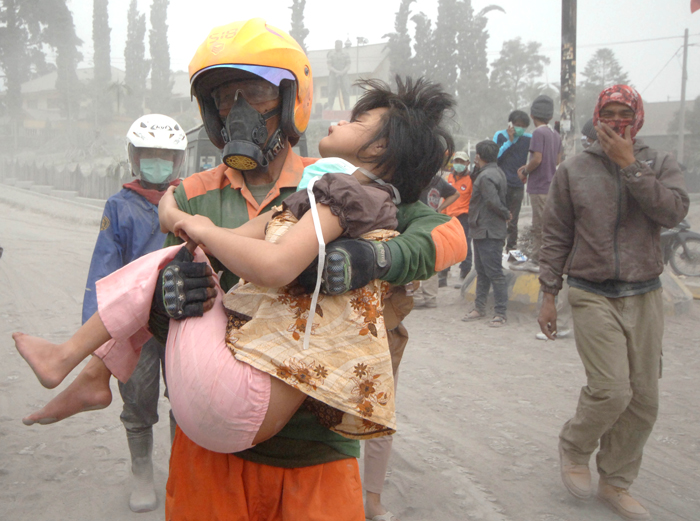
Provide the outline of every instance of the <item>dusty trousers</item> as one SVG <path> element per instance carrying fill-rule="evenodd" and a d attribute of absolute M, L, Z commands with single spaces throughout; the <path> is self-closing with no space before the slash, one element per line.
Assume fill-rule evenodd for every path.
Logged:
<path fill-rule="evenodd" d="M 542 222 L 547 195 L 548 194 L 529 194 L 532 211 L 532 226 L 533 244 L 530 258 L 534 263 L 539 263 L 539 255 L 542 244 L 542 232 L 543 222 Z"/>
<path fill-rule="evenodd" d="M 653 428 L 658 412 L 658 382 L 661 371 L 662 341 L 664 323 L 662 289 L 631 297 L 609 298 L 570 286 L 569 291 L 577 350 L 586 370 L 587 385 L 582 388 L 575 416 L 565 424 L 560 434 L 561 449 L 577 464 L 586 464 L 600 441 L 600 449 L 596 459 L 599 475 L 609 484 L 627 489 L 637 476 L 641 465 L 644 446 Z"/>
<path fill-rule="evenodd" d="M 136 435 L 146 432 L 152 432 L 152 426 L 158 422 L 158 406 L 160 390 L 160 382 L 161 370 L 165 381 L 165 347 L 158 343 L 155 339 L 151 338 L 143 346 L 137 366 L 127 383 L 118 382 L 119 390 L 124 403 L 120 418 L 128 433 Z M 174 434 L 175 421 L 171 410 L 170 414 L 171 430 L 171 438 Z M 166 385 L 165 396 L 168 396 Z"/>

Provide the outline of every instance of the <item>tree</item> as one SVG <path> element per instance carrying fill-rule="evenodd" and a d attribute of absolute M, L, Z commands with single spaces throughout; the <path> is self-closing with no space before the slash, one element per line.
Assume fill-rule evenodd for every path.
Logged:
<path fill-rule="evenodd" d="M 57 73 L 56 88 L 60 94 L 62 115 L 69 120 L 77 118 L 82 94 L 82 89 L 77 76 L 77 64 L 82 60 L 82 56 L 78 49 L 82 42 L 77 36 L 71 11 L 67 7 L 66 0 L 41 0 L 40 21 L 46 27 L 43 33 L 43 41 L 56 50 L 56 63 Z"/>
<path fill-rule="evenodd" d="M 29 78 L 29 70 L 27 62 L 27 47 L 29 40 L 29 35 L 25 24 L 20 15 L 20 6 L 18 0 L 3 0 L 0 15 L 0 63 L 5 75 L 6 96 L 5 103 L 8 114 L 15 124 L 20 119 L 22 111 L 21 84 Z"/>
<path fill-rule="evenodd" d="M 432 80 L 440 83 L 445 91 L 452 95 L 456 93 L 456 85 L 458 72 L 456 58 L 458 53 L 457 46 L 457 36 L 461 22 L 460 11 L 463 7 L 462 3 L 455 0 L 439 0 L 436 26 L 431 39 L 432 54 L 435 58 L 432 62 L 428 75 Z"/>
<path fill-rule="evenodd" d="M 172 95 L 172 87 L 169 48 L 167 37 L 167 11 L 169 4 L 169 0 L 152 0 L 150 16 L 151 29 L 149 35 L 149 45 L 151 57 L 151 96 L 149 106 L 152 111 L 158 113 L 167 113 Z"/>
<path fill-rule="evenodd" d="M 305 38 L 309 35 L 309 30 L 304 27 L 304 12 L 306 0 L 292 0 L 292 5 L 290 8 L 292 11 L 290 35 L 297 41 L 306 54 L 307 50 L 305 44 Z"/>
<path fill-rule="evenodd" d="M 422 11 L 411 18 L 415 25 L 415 37 L 414 50 L 415 54 L 412 60 L 413 63 L 412 70 L 416 77 L 427 76 L 431 70 L 435 59 L 433 54 L 432 35 L 432 21 Z"/>
<path fill-rule="evenodd" d="M 486 14 L 494 10 L 505 12 L 500 6 L 491 5 L 487 6 L 475 15 L 470 0 L 463 0 L 458 6 L 457 53 L 456 62 L 459 69 L 459 77 L 456 88 L 458 103 L 457 111 L 461 122 L 462 132 L 472 136 L 484 136 L 491 126 L 490 122 L 496 119 L 497 114 L 483 110 L 484 104 L 489 101 L 487 46 L 488 36 Z"/>
<path fill-rule="evenodd" d="M 110 119 L 111 112 L 111 103 L 107 91 L 111 82 L 110 41 L 110 31 L 108 16 L 108 0 L 93 0 L 93 39 L 94 55 L 93 101 L 96 122 L 104 122 Z"/>
<path fill-rule="evenodd" d="M 542 75 L 545 66 L 550 63 L 549 58 L 539 53 L 541 44 L 533 41 L 524 45 L 519 37 L 503 43 L 499 58 L 493 62 L 490 83 L 491 88 L 504 103 L 504 108 L 509 111 L 528 105 L 531 100 L 525 97 L 525 92 L 528 86 L 538 77 Z"/>
<path fill-rule="evenodd" d="M 124 82 L 132 94 L 124 97 L 124 104 L 128 115 L 135 118 L 141 115 L 143 111 L 143 102 L 146 89 L 146 81 L 150 68 L 150 62 L 145 59 L 145 41 L 146 27 L 145 14 L 137 12 L 137 0 L 132 0 L 128 11 L 127 36 L 124 53 L 125 59 L 125 73 Z"/>
<path fill-rule="evenodd" d="M 603 89 L 616 84 L 630 84 L 627 73 L 623 71 L 612 50 L 608 48 L 600 48 L 589 60 L 581 74 L 583 80 L 580 85 L 576 110 L 580 124 L 583 125 L 592 115 L 598 96 Z"/>
<path fill-rule="evenodd" d="M 22 111 L 21 84 L 36 76 L 48 73 L 52 70 L 52 65 L 47 63 L 43 47 L 40 5 L 37 0 L 0 0 L 0 69 L 4 71 L 6 92 L 5 104 L 9 116 L 15 124 L 21 117 Z"/>
<path fill-rule="evenodd" d="M 126 97 L 132 95 L 132 91 L 130 87 L 124 82 L 118 81 L 113 82 L 107 87 L 107 91 L 115 98 L 116 104 L 116 109 L 117 115 L 120 115 L 121 113 L 122 100 Z"/>
<path fill-rule="evenodd" d="M 411 38 L 408 32 L 408 20 L 410 13 L 410 5 L 416 0 L 402 0 L 395 18 L 394 26 L 395 32 L 384 34 L 383 38 L 388 38 L 387 47 L 389 51 L 390 69 L 392 76 L 398 74 L 403 76 L 410 75 L 412 70 L 411 55 Z"/>

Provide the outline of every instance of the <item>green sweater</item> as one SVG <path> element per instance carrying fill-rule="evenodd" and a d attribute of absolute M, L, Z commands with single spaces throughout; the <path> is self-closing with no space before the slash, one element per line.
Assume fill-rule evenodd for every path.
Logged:
<path fill-rule="evenodd" d="M 302 406 L 283 429 L 273 438 L 235 455 L 247 460 L 276 467 L 295 468 L 319 464 L 360 455 L 359 442 L 339 435 L 321 426 L 316 417 Z M 433 230 L 449 222 L 450 218 L 433 210 L 422 202 L 398 205 L 398 230 L 402 234 L 387 243 L 391 251 L 392 265 L 384 280 L 396 285 L 403 285 L 415 280 L 426 280 L 436 272 L 436 246 L 433 239 Z M 246 201 L 239 189 L 233 188 L 225 182 L 211 189 L 189 190 L 197 195 L 188 198 L 184 184 L 175 189 L 175 197 L 180 209 L 192 215 L 198 214 L 208 216 L 216 226 L 231 228 L 238 227 L 249 220 Z M 217 259 L 209 257 L 215 272 L 223 271 L 220 283 L 223 290 L 227 291 L 238 281 L 238 277 L 226 269 Z M 266 205 L 260 213 L 280 204 L 283 199 L 296 191 L 292 188 L 280 188 L 280 194 Z M 177 244 L 180 240 L 169 234 L 165 246 Z M 164 332 L 154 333 L 156 337 L 165 337 Z"/>

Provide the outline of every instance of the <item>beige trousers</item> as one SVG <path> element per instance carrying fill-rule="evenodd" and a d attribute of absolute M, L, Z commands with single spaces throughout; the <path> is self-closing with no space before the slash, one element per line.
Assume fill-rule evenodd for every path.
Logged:
<path fill-rule="evenodd" d="M 532 209 L 532 224 L 533 246 L 530 258 L 533 262 L 538 263 L 539 261 L 539 255 L 542 244 L 542 238 L 543 216 L 547 195 L 548 194 L 529 194 L 530 201 Z"/>
<path fill-rule="evenodd" d="M 393 435 L 366 440 L 364 447 L 364 471 L 363 484 L 366 491 L 378 494 L 382 493 L 393 441 Z M 394 378 L 395 394 L 398 379 L 399 365 L 403 352 L 408 341 L 408 332 L 401 322 L 396 328 L 387 331 L 388 341 L 394 368 Z"/>
<path fill-rule="evenodd" d="M 600 449 L 597 455 L 597 468 L 601 478 L 611 485 L 628 488 L 637 476 L 641 465 L 643 448 L 651 432 L 658 413 L 658 381 L 661 371 L 662 341 L 664 323 L 662 293 L 661 289 L 640 295 L 612 299 L 571 287 L 569 293 L 577 350 L 586 370 L 587 384 L 581 391 L 575 416 L 565 424 L 560 434 L 562 450 L 577 464 L 586 464 L 600 441 Z"/>
<path fill-rule="evenodd" d="M 437 299 L 439 287 L 439 277 L 437 273 L 429 279 L 420 282 L 420 287 L 416 291 L 414 296 L 415 302 L 426 303 L 437 303 Z"/>

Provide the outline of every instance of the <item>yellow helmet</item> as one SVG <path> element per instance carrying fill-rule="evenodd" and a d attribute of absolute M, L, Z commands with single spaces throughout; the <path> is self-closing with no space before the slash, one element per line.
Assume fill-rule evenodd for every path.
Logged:
<path fill-rule="evenodd" d="M 311 113 L 312 95 L 312 73 L 308 58 L 298 43 L 287 33 L 269 25 L 261 18 L 255 18 L 245 21 L 235 22 L 214 28 L 196 52 L 189 66 L 191 92 L 197 99 L 204 124 L 210 139 L 215 146 L 223 150 L 225 143 L 221 133 L 223 125 L 211 95 L 212 90 L 223 83 L 231 80 L 231 69 L 248 72 L 263 78 L 280 87 L 282 99 L 281 129 L 293 146 L 307 127 Z"/>

